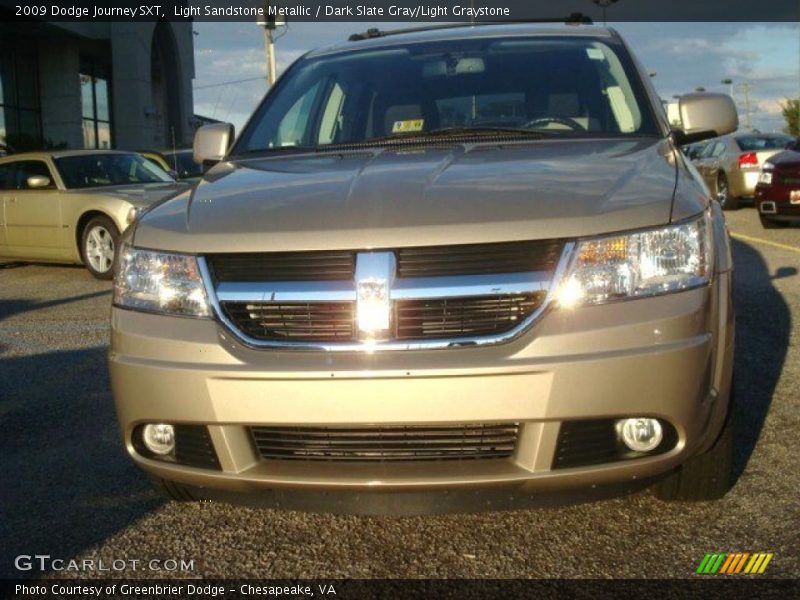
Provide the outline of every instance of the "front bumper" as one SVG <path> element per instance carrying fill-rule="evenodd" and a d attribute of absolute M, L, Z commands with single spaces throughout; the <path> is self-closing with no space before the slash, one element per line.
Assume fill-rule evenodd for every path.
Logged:
<path fill-rule="evenodd" d="M 112 318 L 111 383 L 125 445 L 136 463 L 152 475 L 200 490 L 201 495 L 253 493 L 286 505 L 286 498 L 319 498 L 322 493 L 375 494 L 441 492 L 436 498 L 445 503 L 449 494 L 495 490 L 522 495 L 636 482 L 666 473 L 713 443 L 727 412 L 733 348 L 730 274 L 722 273 L 709 287 L 653 298 L 547 313 L 524 335 L 508 344 L 468 349 L 366 353 L 295 352 L 251 349 L 242 345 L 215 322 L 149 315 L 114 308 Z M 435 462 L 372 463 L 266 460 L 259 457 L 248 430 L 253 425 L 334 426 L 489 423 L 517 422 L 521 425 L 513 456 L 504 459 Z M 612 418 L 647 415 L 668 421 L 677 431 L 677 444 L 664 454 L 590 466 L 554 469 L 553 464 L 560 427 L 563 421 Z M 136 451 L 132 438 L 135 427 L 147 421 L 207 425 L 220 470 L 186 467 L 147 458 Z"/>

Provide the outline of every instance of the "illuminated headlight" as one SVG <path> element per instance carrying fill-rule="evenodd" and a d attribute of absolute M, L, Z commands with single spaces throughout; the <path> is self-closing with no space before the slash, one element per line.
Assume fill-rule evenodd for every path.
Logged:
<path fill-rule="evenodd" d="M 196 257 L 191 255 L 171 254 L 138 249 L 127 246 L 122 251 L 115 279 L 114 292 L 114 302 L 116 306 L 138 310 L 173 315 L 206 318 L 211 316 L 205 289 L 198 265 Z"/>
<path fill-rule="evenodd" d="M 707 284 L 713 269 L 713 244 L 710 217 L 705 213 L 699 218 L 675 225 L 623 235 L 611 236 L 581 241 L 576 248 L 575 257 L 555 296 L 561 306 L 568 307 L 583 304 L 594 304 L 623 299 L 651 296 L 693 288 Z"/>
<path fill-rule="evenodd" d="M 765 170 L 760 173 L 758 181 L 759 184 L 767 185 L 771 185 L 773 180 L 773 175 L 772 171 Z"/>

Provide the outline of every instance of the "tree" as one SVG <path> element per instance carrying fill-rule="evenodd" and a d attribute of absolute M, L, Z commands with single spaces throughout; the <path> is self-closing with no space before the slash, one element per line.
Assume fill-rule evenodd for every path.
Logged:
<path fill-rule="evenodd" d="M 800 136 L 800 99 L 787 99 L 781 105 L 782 114 L 786 122 L 786 126 L 783 131 L 795 137 Z"/>

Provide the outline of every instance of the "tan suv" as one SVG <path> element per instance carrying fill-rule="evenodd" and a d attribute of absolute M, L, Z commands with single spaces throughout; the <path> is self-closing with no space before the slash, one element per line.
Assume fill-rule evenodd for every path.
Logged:
<path fill-rule="evenodd" d="M 194 147 L 197 162 L 216 162 L 197 187 L 145 213 L 126 234 L 115 283 L 110 364 L 114 397 L 127 451 L 165 493 L 176 499 L 250 497 L 275 505 L 325 510 L 388 511 L 502 507 L 547 491 L 654 484 L 664 499 L 717 499 L 729 489 L 732 436 L 730 410 L 733 343 L 732 262 L 723 214 L 677 146 L 734 131 L 738 121 L 730 97 L 709 94 L 685 96 L 680 102 L 683 130 L 672 132 L 647 76 L 615 31 L 591 26 L 523 25 L 436 28 L 395 34 L 372 31 L 336 47 L 310 53 L 290 66 L 232 146 L 232 127 L 218 123 L 199 130 Z"/>

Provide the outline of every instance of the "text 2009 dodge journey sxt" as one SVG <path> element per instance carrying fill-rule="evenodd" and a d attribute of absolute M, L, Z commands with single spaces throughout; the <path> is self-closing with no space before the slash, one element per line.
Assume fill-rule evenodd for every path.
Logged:
<path fill-rule="evenodd" d="M 615 31 L 586 25 L 510 24 L 357 35 L 341 45 L 309 53 L 290 66 L 234 142 L 232 127 L 216 123 L 197 132 L 194 159 L 215 164 L 198 186 L 145 212 L 125 234 L 115 282 L 110 366 L 114 397 L 127 450 L 163 492 L 177 499 L 244 496 L 283 506 L 344 511 L 439 510 L 497 507 L 551 492 L 651 484 L 662 499 L 714 499 L 730 487 L 732 428 L 730 415 L 733 342 L 732 263 L 722 212 L 676 145 L 730 132 L 738 127 L 735 108 L 727 95 L 694 94 L 680 98 L 681 130 L 671 130 L 650 80 Z"/>

